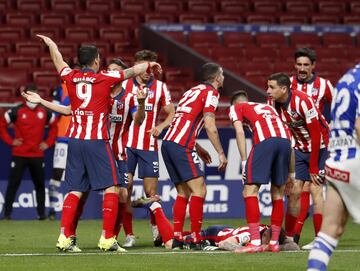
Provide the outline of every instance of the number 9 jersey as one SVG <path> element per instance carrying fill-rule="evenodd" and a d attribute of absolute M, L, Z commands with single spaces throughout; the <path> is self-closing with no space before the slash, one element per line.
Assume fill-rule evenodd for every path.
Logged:
<path fill-rule="evenodd" d="M 194 148 L 196 138 L 204 124 L 203 115 L 206 113 L 215 113 L 218 104 L 219 94 L 217 90 L 212 86 L 208 84 L 201 84 L 192 88 L 184 93 L 179 103 L 173 120 L 164 138 L 165 141 L 172 141 L 180 145 L 190 149 Z"/>
<path fill-rule="evenodd" d="M 67 137 L 72 138 L 89 140 L 92 139 L 100 139 L 109 140 L 109 126 L 108 121 L 111 86 L 123 81 L 124 76 L 122 71 L 102 71 L 96 74 L 92 69 L 73 70 L 67 67 L 60 72 L 61 78 L 66 84 L 68 91 L 72 113 L 71 121 L 67 131 Z"/>

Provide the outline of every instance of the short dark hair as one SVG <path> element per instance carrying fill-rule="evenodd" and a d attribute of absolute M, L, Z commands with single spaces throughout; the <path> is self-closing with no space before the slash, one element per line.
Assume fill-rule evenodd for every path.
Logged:
<path fill-rule="evenodd" d="M 209 62 L 209 63 L 204 64 L 201 68 L 200 73 L 202 83 L 203 82 L 213 82 L 215 78 L 219 71 L 220 67 L 218 64 Z"/>
<path fill-rule="evenodd" d="M 38 88 L 36 84 L 31 82 L 31 83 L 26 84 L 23 88 L 25 92 L 27 91 L 38 92 Z"/>
<path fill-rule="evenodd" d="M 233 105 L 235 103 L 238 98 L 243 97 L 245 97 L 248 101 L 248 96 L 247 92 L 243 90 L 238 90 L 240 91 L 236 91 L 231 98 L 231 105 Z"/>
<path fill-rule="evenodd" d="M 279 86 L 283 87 L 284 86 L 288 88 L 286 89 L 290 89 L 291 83 L 289 76 L 287 74 L 283 73 L 279 72 L 281 73 L 275 73 L 271 75 L 268 77 L 268 81 L 272 80 L 276 81 Z"/>
<path fill-rule="evenodd" d="M 78 50 L 78 61 L 80 65 L 84 66 L 88 66 L 92 64 L 99 55 L 99 53 L 97 47 L 94 45 L 82 45 Z"/>
<path fill-rule="evenodd" d="M 118 65 L 119 66 L 123 69 L 127 69 L 129 67 L 119 58 L 114 58 L 110 61 L 109 65 L 112 64 Z"/>
<path fill-rule="evenodd" d="M 305 47 L 304 48 L 300 48 L 295 51 L 294 56 L 295 61 L 300 57 L 308 57 L 313 64 L 315 62 L 317 58 L 316 53 L 315 51 L 309 48 Z"/>
<path fill-rule="evenodd" d="M 134 56 L 134 60 L 135 62 L 142 61 L 147 61 L 156 62 L 158 57 L 156 52 L 149 50 L 145 50 L 147 49 L 136 52 Z"/>

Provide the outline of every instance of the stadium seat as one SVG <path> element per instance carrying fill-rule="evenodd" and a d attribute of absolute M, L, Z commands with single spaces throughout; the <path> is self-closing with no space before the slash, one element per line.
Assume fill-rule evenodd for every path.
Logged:
<path fill-rule="evenodd" d="M 178 12 L 182 12 L 183 10 L 183 4 L 181 1 L 163 0 L 155 0 L 154 4 L 155 12 L 166 13 L 170 14 L 174 14 Z"/>
<path fill-rule="evenodd" d="M 24 69 L 18 69 L 4 68 L 0 68 L 0 85 L 9 85 L 17 87 L 25 84 L 29 82 L 29 77 L 27 71 Z"/>
<path fill-rule="evenodd" d="M 283 72 L 289 75 L 295 73 L 294 64 L 293 62 L 287 61 L 278 61 L 273 63 L 273 72 L 275 73 L 279 72 Z"/>
<path fill-rule="evenodd" d="M 93 28 L 81 27 L 69 27 L 65 28 L 65 38 L 67 41 L 82 42 L 93 42 L 94 40 L 94 32 Z"/>
<path fill-rule="evenodd" d="M 51 93 L 52 89 L 56 86 L 44 86 L 40 85 L 39 87 L 38 85 L 38 92 L 40 96 L 46 98 L 44 99 L 49 99 L 51 95 Z"/>
<path fill-rule="evenodd" d="M 35 38 L 36 36 L 36 34 L 40 34 L 45 35 L 55 40 L 59 40 L 62 35 L 60 35 L 60 30 L 59 28 L 54 26 L 51 28 L 44 26 L 31 26 L 30 31 L 30 36 L 31 38 Z"/>
<path fill-rule="evenodd" d="M 99 32 L 100 40 L 105 41 L 110 41 L 114 42 L 119 40 L 123 40 L 129 37 L 129 33 L 127 29 L 124 29 L 116 27 L 102 27 L 98 30 Z"/>
<path fill-rule="evenodd" d="M 74 15 L 74 19 L 75 25 L 80 25 L 87 26 L 103 24 L 104 23 L 104 19 L 102 13 L 99 13 L 95 14 L 92 12 L 88 12 L 84 13 L 78 13 Z"/>
<path fill-rule="evenodd" d="M 290 39 L 292 46 L 303 46 L 301 47 L 310 46 L 321 46 L 321 42 L 320 38 L 316 33 L 312 34 L 302 33 L 294 33 L 290 35 Z"/>
<path fill-rule="evenodd" d="M 9 26 L 27 26 L 31 25 L 35 23 L 35 16 L 32 14 L 27 13 L 23 12 L 18 12 L 14 13 L 10 13 L 6 14 L 6 24 Z"/>
<path fill-rule="evenodd" d="M 121 53 L 122 56 L 125 53 L 129 53 L 133 55 L 136 51 L 140 50 L 137 43 L 133 40 L 126 38 L 120 41 L 119 39 L 118 41 L 114 43 L 114 53 Z"/>
<path fill-rule="evenodd" d="M 203 14 L 194 14 L 184 13 L 179 15 L 179 21 L 180 23 L 197 24 L 207 23 L 209 19 L 208 19 L 207 15 Z"/>
<path fill-rule="evenodd" d="M 12 48 L 12 44 L 11 44 L 8 42 L 4 42 L 0 40 L 0 54 L 2 55 L 11 53 L 13 51 Z"/>
<path fill-rule="evenodd" d="M 188 3 L 188 8 L 189 12 L 196 13 L 205 13 L 210 14 L 215 12 L 216 10 L 216 2 L 214 1 L 205 1 L 193 0 L 189 0 Z"/>
<path fill-rule="evenodd" d="M 265 75 L 250 74 L 245 76 L 243 74 L 242 77 L 246 79 L 246 80 L 250 82 L 261 89 L 265 92 L 266 92 L 267 85 L 267 81 L 268 75 L 265 76 Z"/>
<path fill-rule="evenodd" d="M 188 36 L 188 43 L 190 47 L 210 47 L 218 45 L 220 45 L 218 34 L 215 32 L 190 32 Z"/>
<path fill-rule="evenodd" d="M 124 13 L 111 13 L 109 17 L 111 27 L 112 26 L 122 26 L 124 27 L 129 26 L 134 27 L 138 25 L 139 23 L 139 17 L 132 14 Z"/>
<path fill-rule="evenodd" d="M 343 24 L 354 25 L 359 25 L 360 23 L 360 16 L 358 15 L 344 15 L 343 18 Z M 359 11 L 360 9 L 360 4 L 359 6 Z M 360 11 L 359 12 L 360 14 Z"/>
<path fill-rule="evenodd" d="M 254 61 L 258 61 L 263 62 L 263 60 L 273 60 L 277 59 L 278 55 L 278 51 L 275 49 L 270 47 L 265 49 L 256 46 L 252 46 L 250 47 L 245 47 L 244 50 L 244 56 L 249 60 Z"/>
<path fill-rule="evenodd" d="M 91 41 L 91 44 L 95 45 L 98 49 L 100 54 L 103 55 L 105 55 L 113 53 L 113 51 L 112 44 L 108 42 L 104 41 L 100 41 L 96 40 L 97 41 Z M 86 44 L 88 43 L 84 43 L 82 45 Z"/>
<path fill-rule="evenodd" d="M 212 58 L 217 61 L 219 62 L 223 62 L 223 63 L 227 61 L 229 62 L 238 61 L 242 58 L 244 57 L 243 50 L 240 49 L 236 47 L 225 48 L 221 47 L 219 48 L 214 48 L 213 52 L 212 53 Z"/>
<path fill-rule="evenodd" d="M 196 47 L 192 49 L 195 51 L 199 54 L 203 56 L 204 57 L 211 58 L 212 54 L 212 48 L 209 48 L 206 46 L 202 47 Z"/>
<path fill-rule="evenodd" d="M 261 14 L 254 13 L 254 14 L 247 15 L 246 18 L 247 23 L 252 24 L 274 24 L 276 21 L 275 17 L 270 14 L 265 15 Z"/>
<path fill-rule="evenodd" d="M 323 42 L 324 46 L 329 47 L 350 47 L 354 45 L 353 39 L 349 34 L 343 33 L 324 33 L 323 36 Z"/>
<path fill-rule="evenodd" d="M 250 33 L 228 32 L 224 32 L 223 37 L 223 45 L 227 47 L 242 47 L 254 44 L 254 40 L 252 35 Z"/>
<path fill-rule="evenodd" d="M 70 42 L 58 42 L 57 44 L 60 52 L 64 55 L 62 56 L 73 56 L 77 54 L 77 49 L 78 45 L 74 43 Z"/>
<path fill-rule="evenodd" d="M 227 14 L 234 14 L 239 15 L 249 11 L 250 9 L 250 5 L 248 2 L 244 1 L 238 1 L 230 0 L 228 1 L 224 0 L 226 1 L 221 1 L 220 6 L 222 13 Z"/>
<path fill-rule="evenodd" d="M 170 32 L 164 32 L 162 33 L 168 36 L 172 39 L 176 41 L 181 43 L 185 43 L 185 40 L 184 33 L 179 31 L 180 32 L 174 32 L 168 31 Z"/>
<path fill-rule="evenodd" d="M 340 20 L 338 16 L 330 15 L 315 14 L 317 15 L 311 15 L 310 20 L 311 24 L 336 24 L 340 23 Z"/>
<path fill-rule="evenodd" d="M 268 76 L 273 73 L 273 66 L 271 62 L 265 62 L 263 61 L 259 62 L 255 61 L 248 61 L 240 64 L 242 70 L 244 71 L 245 75 L 249 75 L 256 74 L 261 75 Z"/>
<path fill-rule="evenodd" d="M 356 49 L 355 50 L 351 50 L 347 51 L 348 61 L 354 61 L 354 63 L 359 63 L 360 61 L 360 50 Z"/>
<path fill-rule="evenodd" d="M 38 59 L 32 56 L 33 57 L 17 56 L 7 57 L 7 63 L 9 68 L 28 69 L 32 69 L 37 67 L 38 65 Z"/>
<path fill-rule="evenodd" d="M 59 12 L 67 11 L 71 12 L 75 11 L 79 11 L 81 9 L 80 2 L 81 1 L 65 0 L 51 0 L 50 2 L 50 6 L 51 10 L 56 11 L 61 11 Z"/>
<path fill-rule="evenodd" d="M 39 58 L 40 66 L 43 69 L 50 70 L 54 69 L 53 71 L 55 71 L 55 66 L 54 65 L 52 60 L 50 56 L 43 56 Z"/>
<path fill-rule="evenodd" d="M 29 41 L 23 42 L 20 41 L 15 43 L 15 52 L 19 55 L 35 55 L 45 53 L 45 47 L 43 43 L 39 42 L 33 42 Z"/>
<path fill-rule="evenodd" d="M 42 25 L 53 26 L 58 26 L 60 25 L 65 26 L 69 24 L 70 22 L 70 18 L 68 14 L 64 13 L 54 12 L 55 13 L 50 13 L 40 14 L 40 22 Z"/>
<path fill-rule="evenodd" d="M 308 23 L 308 19 L 307 16 L 303 15 L 290 15 L 284 14 L 286 15 L 280 15 L 279 18 L 279 23 L 282 24 L 306 24 Z"/>
<path fill-rule="evenodd" d="M 331 1 L 323 0 L 325 1 L 320 1 L 318 4 L 319 13 L 322 14 L 332 14 L 337 16 L 346 12 L 346 3 L 345 3 L 341 1 Z"/>
<path fill-rule="evenodd" d="M 26 38 L 25 31 L 25 29 L 23 28 L 11 27 L 1 27 L 0 30 L 0 40 L 3 41 L 13 41 L 11 42 L 24 38 Z"/>
<path fill-rule="evenodd" d="M 144 19 L 145 19 L 145 23 L 164 23 L 162 24 L 170 23 L 174 23 L 175 21 L 175 16 L 171 14 L 163 13 L 165 14 L 153 13 L 146 13 Z"/>
<path fill-rule="evenodd" d="M 17 5 L 16 5 L 18 10 L 26 11 L 39 12 L 45 10 L 46 10 L 46 5 L 44 1 L 45 0 L 17 0 Z"/>
<path fill-rule="evenodd" d="M 10 98 L 13 98 L 15 96 L 16 90 L 14 87 L 10 86 L 0 85 L 0 99 L 3 100 Z"/>
<path fill-rule="evenodd" d="M 60 80 L 60 77 L 57 72 L 50 71 L 38 70 L 39 71 L 34 71 L 32 74 L 32 78 L 34 82 L 35 83 L 39 86 L 44 86 L 53 87 L 59 84 Z"/>
<path fill-rule="evenodd" d="M 6 11 L 5 10 L 13 9 L 12 2 L 13 1 L 5 0 L 0 0 L 0 10 Z"/>
<path fill-rule="evenodd" d="M 147 13 L 149 10 L 149 1 L 135 0 L 122 0 L 121 3 L 121 8 L 122 12 L 138 13 L 143 14 Z"/>
<path fill-rule="evenodd" d="M 214 23 L 219 24 L 232 24 L 243 23 L 244 21 L 244 20 L 241 16 L 233 14 L 215 14 L 213 18 L 214 22 Z"/>
<path fill-rule="evenodd" d="M 317 58 L 317 63 L 322 62 L 330 62 L 339 63 L 343 61 L 341 60 L 347 59 L 347 51 L 345 50 L 340 50 L 337 48 L 333 48 L 329 47 L 331 48 L 321 48 L 321 50 L 316 50 Z"/>
<path fill-rule="evenodd" d="M 185 82 L 189 82 L 193 80 L 193 70 L 190 68 L 167 68 L 165 71 L 165 81 L 170 84 L 170 83 Z"/>
<path fill-rule="evenodd" d="M 254 11 L 257 13 L 266 13 L 273 14 L 277 13 L 282 12 L 283 8 L 281 1 L 256 1 L 253 3 L 254 9 Z"/>
<path fill-rule="evenodd" d="M 112 1 L 94 0 L 86 0 L 85 3 L 85 7 L 87 11 L 96 12 L 98 13 L 96 14 L 103 14 L 108 13 L 114 10 L 114 2 Z"/>
<path fill-rule="evenodd" d="M 350 4 L 350 13 L 356 15 L 354 14 L 359 14 L 360 12 L 360 3 L 359 1 L 356 1 L 348 3 Z"/>
<path fill-rule="evenodd" d="M 277 47 L 281 45 L 285 45 L 286 43 L 286 39 L 284 35 L 279 33 L 259 33 L 255 35 L 256 44 L 257 44 L 262 47 Z"/>
<path fill-rule="evenodd" d="M 314 3 L 310 1 L 286 1 L 285 6 L 286 13 L 290 15 L 300 15 L 298 14 L 304 15 L 312 13 L 314 10 Z"/>

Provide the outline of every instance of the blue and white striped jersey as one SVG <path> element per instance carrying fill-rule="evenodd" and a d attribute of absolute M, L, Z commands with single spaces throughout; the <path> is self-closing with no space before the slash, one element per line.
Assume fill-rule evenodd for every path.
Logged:
<path fill-rule="evenodd" d="M 360 117 L 360 64 L 351 69 L 345 74 L 341 78 L 337 84 L 335 89 L 331 107 L 330 139 L 328 149 L 330 154 L 329 159 L 335 161 L 343 161 L 360 157 L 360 148 L 356 134 L 355 127 L 355 122 L 357 117 Z"/>

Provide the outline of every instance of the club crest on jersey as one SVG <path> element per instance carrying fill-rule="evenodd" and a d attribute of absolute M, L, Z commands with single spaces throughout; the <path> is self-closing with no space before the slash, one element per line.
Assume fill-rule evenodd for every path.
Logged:
<path fill-rule="evenodd" d="M 37 112 L 37 116 L 39 119 L 43 119 L 44 117 L 44 113 L 42 112 Z"/>
<path fill-rule="evenodd" d="M 291 111 L 290 114 L 292 118 L 297 118 L 299 116 L 297 112 L 295 111 Z"/>
<path fill-rule="evenodd" d="M 315 88 L 312 88 L 311 93 L 312 96 L 314 96 L 318 95 L 319 89 Z"/>
<path fill-rule="evenodd" d="M 147 89 L 148 93 L 147 97 L 150 99 L 154 98 L 154 91 L 149 89 Z"/>
<path fill-rule="evenodd" d="M 122 110 L 124 107 L 124 103 L 122 102 L 118 102 L 117 107 L 118 110 Z"/>

